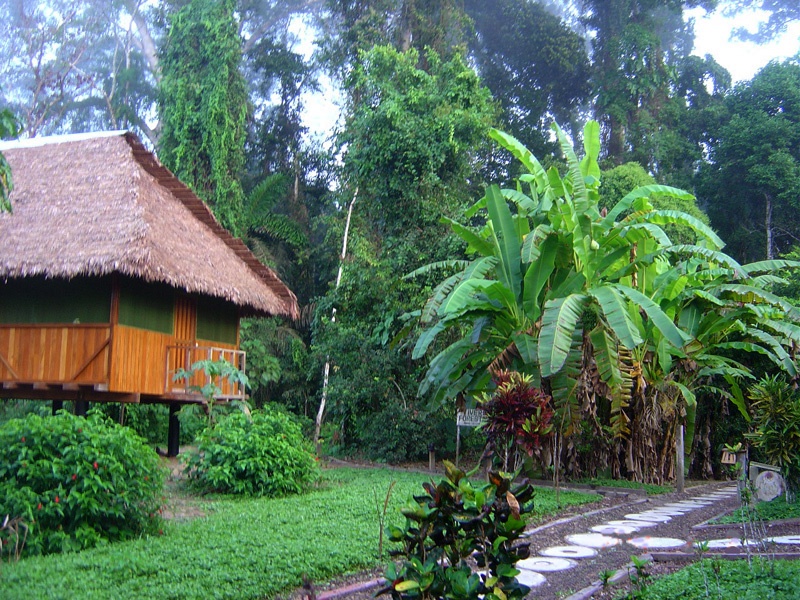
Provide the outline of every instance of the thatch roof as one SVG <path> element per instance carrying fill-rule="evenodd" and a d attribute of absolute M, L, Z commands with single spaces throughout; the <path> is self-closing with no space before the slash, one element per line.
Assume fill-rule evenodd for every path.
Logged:
<path fill-rule="evenodd" d="M 14 213 L 0 214 L 0 279 L 40 276 L 59 278 L 118 273 L 152 282 L 161 282 L 189 292 L 219 297 L 233 302 L 249 314 L 276 314 L 297 316 L 296 297 L 269 268 L 261 264 L 241 241 L 234 238 L 218 223 L 206 205 L 155 158 L 129 131 L 92 134 L 39 138 L 0 145 L 0 149 L 11 165 L 14 188 L 10 197 Z"/>

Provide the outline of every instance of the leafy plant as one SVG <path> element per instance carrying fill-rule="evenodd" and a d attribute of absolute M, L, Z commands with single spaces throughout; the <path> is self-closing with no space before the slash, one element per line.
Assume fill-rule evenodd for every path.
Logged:
<path fill-rule="evenodd" d="M 201 360 L 193 363 L 189 369 L 177 369 L 173 378 L 175 381 L 182 380 L 188 383 L 192 381 L 197 373 L 205 374 L 205 382 L 202 386 L 193 384 L 188 385 L 188 389 L 198 392 L 205 398 L 210 423 L 214 423 L 214 410 L 215 400 L 223 391 L 220 385 L 225 380 L 232 384 L 244 387 L 248 385 L 248 378 L 242 371 L 225 359 L 216 360 Z"/>
<path fill-rule="evenodd" d="M 193 485 L 203 491 L 264 496 L 280 496 L 304 492 L 319 478 L 319 468 L 309 443 L 303 435 L 301 427 L 293 416 L 276 408 L 268 406 L 254 411 L 250 416 L 238 411 L 221 417 L 216 425 L 208 427 L 197 436 L 197 450 L 185 456 L 185 470 Z"/>
<path fill-rule="evenodd" d="M 0 514 L 23 519 L 29 529 L 25 549 L 25 554 L 43 554 L 89 548 L 105 540 L 125 540 L 158 528 L 163 475 L 157 454 L 129 429 L 116 424 L 93 409 L 85 419 L 60 410 L 58 416 L 42 417 L 32 413 L 24 419 L 13 419 L 0 426 Z"/>
<path fill-rule="evenodd" d="M 551 420 L 553 416 L 550 396 L 533 386 L 533 377 L 511 371 L 499 371 L 493 376 L 497 387 L 491 394 L 485 394 L 478 399 L 480 408 L 486 413 L 487 420 L 482 428 L 487 436 L 487 446 L 500 461 L 503 471 L 519 469 L 522 458 L 520 451 L 532 457 L 540 446 L 542 438 L 549 436 L 552 430 Z"/>
<path fill-rule="evenodd" d="M 780 467 L 786 482 L 790 498 L 800 489 L 800 396 L 782 376 L 772 375 L 764 378 L 750 389 L 750 396 L 753 401 L 752 409 L 753 413 L 754 432 L 746 435 L 765 461 Z"/>
<path fill-rule="evenodd" d="M 389 526 L 388 533 L 391 541 L 403 544 L 403 549 L 389 552 L 405 558 L 400 565 L 390 564 L 385 574 L 389 584 L 378 595 L 389 594 L 396 600 L 411 598 L 430 599 L 446 598 L 461 599 L 522 599 L 530 589 L 517 582 L 515 577 L 519 572 L 513 565 L 528 554 L 528 544 L 515 544 L 524 529 L 525 523 L 521 516 L 533 509 L 533 489 L 526 485 L 511 491 L 509 477 L 500 473 L 491 473 L 487 484 L 473 485 L 463 472 L 448 461 L 444 461 L 446 477 L 436 486 L 429 482 L 422 485 L 426 493 L 418 496 L 401 511 L 406 518 L 405 527 Z"/>

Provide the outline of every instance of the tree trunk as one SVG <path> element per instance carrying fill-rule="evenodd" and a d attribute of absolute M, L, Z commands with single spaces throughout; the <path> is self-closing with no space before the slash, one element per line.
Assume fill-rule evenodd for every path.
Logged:
<path fill-rule="evenodd" d="M 772 260 L 774 256 L 773 245 L 773 227 L 772 220 L 773 206 L 770 194 L 765 193 L 765 218 L 766 242 L 767 260 Z"/>
<path fill-rule="evenodd" d="M 328 356 L 324 367 L 323 386 L 321 399 L 315 421 L 314 444 L 318 456 L 320 452 L 319 440 L 321 427 L 327 402 L 327 392 L 329 379 L 330 365 L 330 357 Z M 342 278 L 343 266 L 346 256 L 350 224 L 353 208 L 357 198 L 358 192 L 357 187 L 349 205 L 340 258 L 340 262 L 334 289 L 338 289 Z M 335 306 L 332 310 L 332 315 L 331 322 L 335 322 L 336 314 Z"/>

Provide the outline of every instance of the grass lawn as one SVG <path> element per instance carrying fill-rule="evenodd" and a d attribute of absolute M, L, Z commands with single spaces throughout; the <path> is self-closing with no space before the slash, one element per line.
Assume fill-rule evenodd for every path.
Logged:
<path fill-rule="evenodd" d="M 702 599 L 725 600 L 733 599 L 740 600 L 796 600 L 798 596 L 798 582 L 800 582 L 800 561 L 754 559 L 751 567 L 746 560 L 732 561 L 707 559 L 672 574 L 658 579 L 653 584 L 631 596 L 643 600 L 659 600 Z"/>
<path fill-rule="evenodd" d="M 757 502 L 754 506 L 754 513 L 751 518 L 763 520 L 774 520 L 800 518 L 800 500 L 796 499 L 794 503 L 787 503 L 784 497 L 782 496 L 768 502 Z M 726 524 L 727 523 L 740 523 L 744 520 L 747 520 L 747 515 L 743 515 L 743 511 L 741 507 L 729 515 L 726 515 L 715 520 L 714 523 Z"/>
<path fill-rule="evenodd" d="M 381 506 L 391 482 L 396 481 L 387 516 L 397 526 L 403 521 L 398 509 L 414 494 L 421 492 L 420 483 L 431 478 L 426 475 L 377 469 L 343 469 L 325 470 L 322 486 L 309 494 L 279 499 L 224 499 L 211 503 L 209 516 L 184 523 L 165 523 L 164 535 L 104 546 L 78 553 L 27 558 L 15 564 L 0 564 L 0 599 L 61 598 L 101 599 L 114 598 L 159 599 L 226 598 L 265 598 L 300 585 L 303 573 L 318 582 L 385 563 L 378 556 L 378 522 L 376 497 Z M 599 498 L 593 494 L 561 491 L 561 506 L 588 503 Z M 553 491 L 537 491 L 537 514 L 556 511 Z"/>

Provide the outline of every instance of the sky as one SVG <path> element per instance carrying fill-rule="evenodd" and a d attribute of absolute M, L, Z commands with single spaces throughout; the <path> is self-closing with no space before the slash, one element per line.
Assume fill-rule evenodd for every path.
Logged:
<path fill-rule="evenodd" d="M 756 10 L 745 11 L 733 17 L 727 17 L 717 10 L 709 15 L 701 8 L 687 11 L 687 16 L 695 19 L 695 47 L 693 54 L 701 56 L 711 54 L 717 62 L 730 72 L 734 83 L 751 79 L 758 70 L 774 59 L 783 59 L 797 54 L 800 49 L 800 23 L 793 23 L 782 36 L 768 44 L 760 45 L 750 42 L 734 41 L 730 40 L 731 31 L 742 26 L 753 32 L 757 30 L 759 21 L 767 20 L 767 13 Z"/>
<path fill-rule="evenodd" d="M 751 79 L 758 70 L 774 59 L 781 60 L 800 53 L 800 23 L 792 23 L 783 35 L 768 44 L 759 45 L 752 42 L 731 40 L 731 31 L 743 26 L 751 31 L 757 30 L 759 22 L 767 19 L 768 14 L 763 11 L 755 10 L 744 11 L 734 17 L 727 17 L 719 11 L 708 14 L 701 8 L 686 11 L 687 18 L 695 18 L 695 47 L 693 53 L 700 56 L 711 54 L 717 62 L 730 72 L 734 83 Z M 307 109 L 304 120 L 309 129 L 310 138 L 321 141 L 328 137 L 340 114 L 340 96 L 327 79 L 321 78 L 322 91 L 308 96 L 306 100 Z M 309 56 L 314 49 L 313 41 L 307 34 L 307 27 L 298 22 L 293 25 L 300 41 L 296 50 Z"/>

